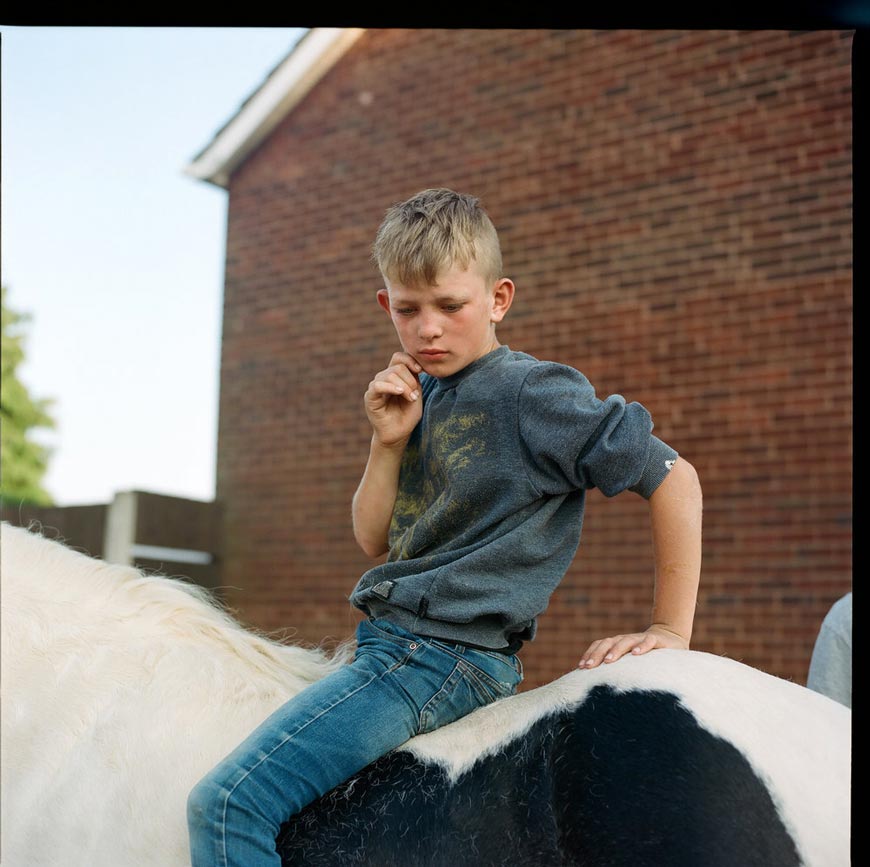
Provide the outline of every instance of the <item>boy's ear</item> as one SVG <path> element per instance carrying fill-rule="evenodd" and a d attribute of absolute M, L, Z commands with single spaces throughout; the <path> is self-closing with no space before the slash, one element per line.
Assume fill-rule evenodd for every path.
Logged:
<path fill-rule="evenodd" d="M 511 306 L 515 292 L 515 285 L 509 278 L 502 278 L 493 286 L 492 299 L 491 323 L 501 322 Z"/>
<path fill-rule="evenodd" d="M 386 311 L 388 315 L 391 315 L 389 294 L 387 289 L 382 288 L 377 293 L 377 299 L 380 306 Z"/>

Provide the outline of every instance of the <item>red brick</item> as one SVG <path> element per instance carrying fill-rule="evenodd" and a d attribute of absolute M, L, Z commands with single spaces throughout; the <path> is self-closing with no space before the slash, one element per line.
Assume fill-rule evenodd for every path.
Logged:
<path fill-rule="evenodd" d="M 381 280 L 369 259 L 370 244 L 385 208 L 426 186 L 444 185 L 481 195 L 502 235 L 506 271 L 518 285 L 516 301 L 500 332 L 503 343 L 583 369 L 602 395 L 615 390 L 651 409 L 658 432 L 697 466 L 705 492 L 705 554 L 694 646 L 803 682 L 817 628 L 831 603 L 851 587 L 851 36 L 834 31 L 605 31 L 370 29 L 233 175 L 230 185 L 217 478 L 225 521 L 224 585 L 243 620 L 265 629 L 292 628 L 305 643 L 350 636 L 359 617 L 345 598 L 370 562 L 354 545 L 349 502 L 365 464 L 370 433 L 360 404 L 365 386 L 397 345 L 391 325 L 373 301 Z M 645 504 L 629 493 L 610 500 L 592 492 L 579 555 L 541 620 L 539 638 L 523 650 L 528 689 L 572 669 L 589 642 L 605 633 L 643 628 L 652 596 L 652 564 Z"/>

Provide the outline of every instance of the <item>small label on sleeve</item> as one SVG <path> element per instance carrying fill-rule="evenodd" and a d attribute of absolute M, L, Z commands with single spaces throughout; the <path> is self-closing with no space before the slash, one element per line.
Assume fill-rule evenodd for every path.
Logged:
<path fill-rule="evenodd" d="M 372 592 L 385 599 L 389 598 L 390 593 L 395 583 L 391 581 L 384 581 L 374 585 L 371 589 Z"/>

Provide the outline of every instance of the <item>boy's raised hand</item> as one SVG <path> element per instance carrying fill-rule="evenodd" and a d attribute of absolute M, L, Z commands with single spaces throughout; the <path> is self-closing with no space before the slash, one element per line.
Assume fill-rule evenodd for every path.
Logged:
<path fill-rule="evenodd" d="M 422 404 L 419 377 L 422 367 L 412 356 L 404 352 L 393 353 L 389 367 L 378 373 L 370 383 L 364 397 L 365 409 L 376 438 L 382 445 L 389 446 L 403 444 L 410 436 L 422 416 Z"/>
<path fill-rule="evenodd" d="M 578 664 L 578 668 L 593 668 L 602 663 L 612 663 L 628 653 L 639 655 L 657 648 L 688 649 L 690 643 L 684 637 L 659 624 L 653 624 L 645 632 L 614 636 L 594 641 L 586 651 Z"/>

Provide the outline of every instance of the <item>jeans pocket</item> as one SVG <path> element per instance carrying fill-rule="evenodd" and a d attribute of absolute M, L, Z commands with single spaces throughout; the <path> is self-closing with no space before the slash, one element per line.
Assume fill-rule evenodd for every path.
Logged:
<path fill-rule="evenodd" d="M 479 667 L 468 662 L 462 654 L 441 651 L 436 645 L 433 650 L 440 653 L 441 659 L 440 665 L 449 662 L 449 673 L 438 690 L 423 706 L 419 718 L 418 734 L 428 732 L 455 721 L 480 707 L 484 706 L 512 694 L 515 689 L 515 682 L 497 680 Z"/>
<path fill-rule="evenodd" d="M 522 677 L 521 664 L 516 656 L 493 653 L 470 648 L 463 654 L 462 660 L 467 676 L 484 698 L 492 701 L 515 694 Z"/>

